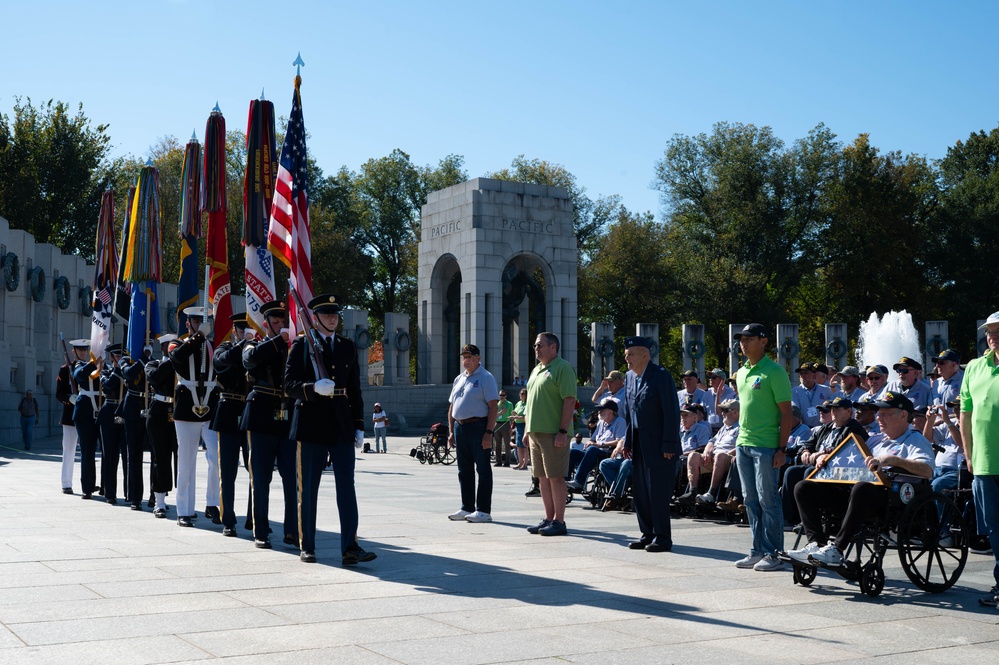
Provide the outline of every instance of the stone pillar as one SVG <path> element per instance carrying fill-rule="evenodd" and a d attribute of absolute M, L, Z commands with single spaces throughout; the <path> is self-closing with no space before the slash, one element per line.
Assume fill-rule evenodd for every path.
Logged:
<path fill-rule="evenodd" d="M 847 327 L 846 323 L 828 323 L 824 325 L 825 331 L 825 363 L 828 367 L 840 370 L 847 365 L 848 346 Z M 834 373 L 830 371 L 830 375 Z"/>
<path fill-rule="evenodd" d="M 927 321 L 925 324 L 925 340 L 923 364 L 924 370 L 924 375 L 932 370 L 933 366 L 932 358 L 949 348 L 949 329 L 947 321 Z"/>
<path fill-rule="evenodd" d="M 614 360 L 615 352 L 613 323 L 608 322 L 591 322 L 591 385 L 599 386 L 603 377 L 615 368 Z"/>
<path fill-rule="evenodd" d="M 652 346 L 650 349 L 651 362 L 659 364 L 660 351 L 659 340 L 660 333 L 659 330 L 659 324 L 653 323 L 636 323 L 636 335 L 648 338 L 652 341 Z"/>
<path fill-rule="evenodd" d="M 798 367 L 799 361 L 800 347 L 798 343 L 798 324 L 778 324 L 777 329 L 777 362 L 783 368 L 792 371 Z"/>
<path fill-rule="evenodd" d="M 397 313 L 387 313 L 385 317 L 385 335 L 383 339 L 384 371 L 384 386 L 410 384 L 409 375 L 409 359 L 411 344 L 409 333 L 409 315 Z"/>
<path fill-rule="evenodd" d="M 357 351 L 357 359 L 360 370 L 360 383 L 362 387 L 368 385 L 368 349 L 372 340 L 368 327 L 368 314 L 367 310 L 346 309 L 341 311 L 342 327 L 342 335 L 354 341 Z"/>
<path fill-rule="evenodd" d="M 739 343 L 734 336 L 744 328 L 747 324 L 742 323 L 738 324 L 729 324 L 729 367 L 728 369 L 730 377 L 734 376 L 745 359 L 741 352 Z"/>
<path fill-rule="evenodd" d="M 700 324 L 683 324 L 682 329 L 683 357 L 683 371 L 694 369 L 697 373 L 700 380 L 705 380 L 705 366 L 704 357 L 705 351 L 704 326 Z"/>

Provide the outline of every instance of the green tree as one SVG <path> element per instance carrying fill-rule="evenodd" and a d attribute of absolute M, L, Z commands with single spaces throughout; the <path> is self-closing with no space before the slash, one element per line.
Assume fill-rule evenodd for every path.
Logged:
<path fill-rule="evenodd" d="M 973 332 L 977 321 L 995 309 L 995 297 L 999 290 L 999 278 L 992 262 L 999 252 L 999 127 L 988 132 L 979 131 L 950 147 L 945 158 L 939 162 L 940 207 L 937 221 L 933 226 L 925 253 L 930 256 L 940 274 L 943 298 L 947 307 L 942 317 L 951 320 L 952 345 L 960 349 L 965 358 L 978 355 Z"/>
<path fill-rule="evenodd" d="M 74 115 L 64 102 L 49 101 L 36 107 L 29 98 L 25 101 L 18 97 L 14 100 L 13 121 L 6 115 L 0 115 L 0 214 L 8 219 L 12 227 L 30 232 L 37 242 L 51 243 L 92 261 L 94 256 L 96 232 L 102 192 L 114 181 L 123 160 L 110 158 L 110 139 L 106 125 L 93 126 L 80 105 Z"/>

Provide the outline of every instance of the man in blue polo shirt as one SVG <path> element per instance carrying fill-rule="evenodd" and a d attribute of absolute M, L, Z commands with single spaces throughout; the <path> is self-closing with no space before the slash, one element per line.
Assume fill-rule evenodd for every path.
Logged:
<path fill-rule="evenodd" d="M 451 521 L 466 521 L 479 523 L 491 521 L 491 496 L 493 483 L 490 455 L 494 430 L 498 412 L 499 391 L 495 379 L 480 363 L 480 351 L 476 345 L 466 344 L 461 351 L 462 372 L 455 378 L 449 400 L 449 432 L 448 445 L 455 448 L 462 504 L 460 509 L 448 516 Z M 476 472 L 479 478 L 478 493 L 475 486 Z"/>
<path fill-rule="evenodd" d="M 964 372 L 960 366 L 960 356 L 956 350 L 948 349 L 931 359 L 940 376 L 939 380 L 934 383 L 932 389 L 932 403 L 939 405 L 945 405 L 959 398 L 961 385 L 964 377 Z"/>

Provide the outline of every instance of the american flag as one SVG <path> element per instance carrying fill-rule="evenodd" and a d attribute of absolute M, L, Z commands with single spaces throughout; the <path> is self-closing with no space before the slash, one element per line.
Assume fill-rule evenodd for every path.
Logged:
<path fill-rule="evenodd" d="M 289 267 L 291 282 L 306 305 L 313 297 L 311 258 L 311 245 L 307 189 L 308 172 L 305 133 L 299 90 L 300 79 L 296 77 L 292 108 L 280 157 L 268 231 L 268 247 L 272 253 Z M 295 334 L 300 327 L 295 309 L 291 307 L 290 316 L 291 334 Z"/>
<path fill-rule="evenodd" d="M 828 455 L 822 468 L 809 473 L 808 479 L 833 482 L 852 483 L 863 481 L 878 484 L 882 482 L 878 475 L 867 468 L 866 459 L 869 455 L 869 449 L 858 439 L 856 435 L 851 433 L 843 439 L 837 447 Z"/>
<path fill-rule="evenodd" d="M 106 287 L 101 289 L 96 293 L 96 297 L 99 301 L 105 305 L 110 305 L 112 298 L 111 294 Z"/>

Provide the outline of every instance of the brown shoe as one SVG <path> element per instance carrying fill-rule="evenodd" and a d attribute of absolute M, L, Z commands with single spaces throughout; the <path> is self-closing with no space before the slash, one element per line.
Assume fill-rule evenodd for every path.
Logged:
<path fill-rule="evenodd" d="M 723 510 L 730 511 L 736 511 L 740 503 L 737 499 L 733 498 L 726 499 L 728 500 L 716 503 L 717 507 Z"/>

